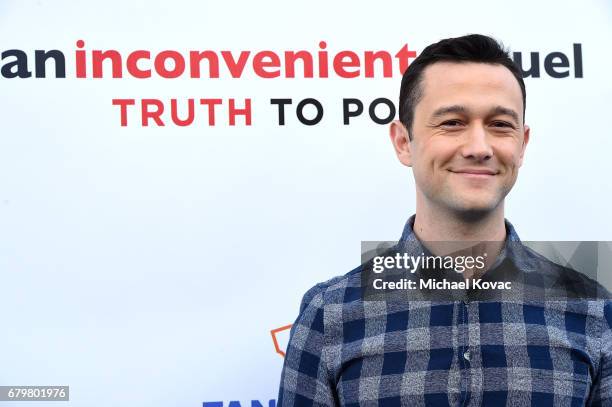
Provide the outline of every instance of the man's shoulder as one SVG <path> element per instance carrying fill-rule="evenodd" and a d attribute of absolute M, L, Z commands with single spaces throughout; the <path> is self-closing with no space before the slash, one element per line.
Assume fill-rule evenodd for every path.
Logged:
<path fill-rule="evenodd" d="M 342 304 L 357 301 L 361 298 L 361 293 L 362 289 L 361 280 L 364 265 L 360 265 L 347 273 L 343 275 L 339 275 L 318 283 L 306 291 L 302 299 L 300 313 L 309 305 L 320 307 L 329 304 Z"/>
<path fill-rule="evenodd" d="M 612 299 L 612 295 L 609 290 L 600 283 L 597 279 L 597 275 L 588 275 L 575 269 L 571 264 L 561 264 L 548 258 L 529 247 L 523 246 L 525 255 L 528 259 L 529 268 L 537 273 L 530 273 L 538 280 L 539 284 L 543 284 L 543 288 L 549 289 L 556 295 L 567 296 L 568 299 L 607 300 Z"/>

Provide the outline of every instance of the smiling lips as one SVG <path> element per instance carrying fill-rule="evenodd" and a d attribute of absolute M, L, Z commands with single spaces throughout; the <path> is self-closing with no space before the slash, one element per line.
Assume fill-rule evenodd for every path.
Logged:
<path fill-rule="evenodd" d="M 462 168 L 454 170 L 448 170 L 451 172 L 463 176 L 470 178 L 477 179 L 489 179 L 498 174 L 500 172 L 485 168 Z"/>

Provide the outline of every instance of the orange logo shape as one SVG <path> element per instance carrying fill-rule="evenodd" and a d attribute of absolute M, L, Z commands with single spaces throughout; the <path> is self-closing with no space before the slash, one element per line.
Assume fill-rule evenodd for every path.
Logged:
<path fill-rule="evenodd" d="M 272 330 L 270 331 L 274 345 L 276 353 L 280 354 L 283 358 L 285 357 L 285 353 L 280 347 L 277 338 L 277 334 L 283 331 L 287 330 L 291 328 L 293 324 L 289 324 Z"/>

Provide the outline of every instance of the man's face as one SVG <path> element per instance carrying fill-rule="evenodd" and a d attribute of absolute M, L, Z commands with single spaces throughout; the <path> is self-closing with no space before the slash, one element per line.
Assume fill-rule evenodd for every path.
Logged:
<path fill-rule="evenodd" d="M 423 97 L 415 108 L 411 141 L 402 142 L 402 134 L 407 139 L 406 129 L 398 121 L 391 125 L 391 137 L 401 162 L 412 167 L 417 188 L 417 202 L 458 213 L 477 213 L 490 212 L 498 207 L 515 183 L 529 137 L 529 128 L 522 123 L 523 106 L 520 86 L 510 71 L 502 65 L 478 63 L 461 63 L 439 62 L 426 67 L 421 85 Z"/>

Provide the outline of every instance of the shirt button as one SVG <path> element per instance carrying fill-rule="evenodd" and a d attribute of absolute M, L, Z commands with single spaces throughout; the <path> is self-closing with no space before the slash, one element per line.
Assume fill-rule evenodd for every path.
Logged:
<path fill-rule="evenodd" d="M 468 350 L 464 352 L 463 356 L 465 360 L 469 362 L 470 360 L 470 351 Z"/>

